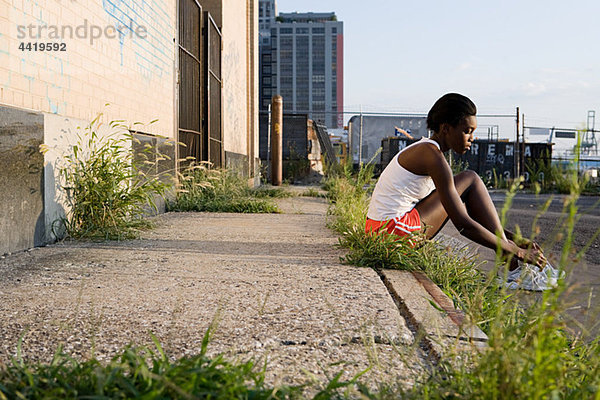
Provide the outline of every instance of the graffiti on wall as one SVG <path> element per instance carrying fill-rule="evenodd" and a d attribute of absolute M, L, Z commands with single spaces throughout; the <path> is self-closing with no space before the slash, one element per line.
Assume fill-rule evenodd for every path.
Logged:
<path fill-rule="evenodd" d="M 473 169 L 480 173 L 489 180 L 494 179 L 494 174 L 506 180 L 513 178 L 516 153 L 516 145 L 511 142 L 500 142 L 474 141 L 470 149 L 466 154 L 456 157 L 461 161 L 466 162 L 470 169 Z M 523 151 L 523 156 L 527 166 L 537 162 L 549 163 L 551 155 L 551 146 L 546 143 L 531 143 L 524 146 Z M 528 171 L 522 171 L 526 182 L 530 182 L 530 175 Z M 543 177 L 543 172 L 539 172 L 538 177 Z"/>
<path fill-rule="evenodd" d="M 130 38 L 139 71 L 146 79 L 154 76 L 161 77 L 165 74 L 170 74 L 171 70 L 172 33 L 173 29 L 172 23 L 165 0 L 103 0 L 103 8 L 118 28 L 118 33 L 120 48 L 121 63 L 123 67 L 123 48 L 125 41 Z M 144 39 L 132 34 L 143 27 L 147 34 Z"/>
<path fill-rule="evenodd" d="M 85 42 L 91 46 L 95 45 L 94 41 L 100 37 L 118 41 L 120 46 L 121 66 L 134 66 L 136 72 L 145 79 L 157 79 L 172 74 L 173 13 L 166 0 L 103 0 L 102 7 L 110 20 L 111 26 L 104 20 L 99 22 L 82 3 L 76 0 L 60 0 L 44 2 L 37 0 L 24 0 L 8 4 L 8 19 L 11 23 L 10 31 L 0 32 L 0 61 L 8 67 L 5 74 L 0 74 L 0 87 L 12 90 L 8 102 L 34 109 L 45 109 L 52 113 L 61 114 L 67 112 L 67 97 L 73 88 L 80 93 L 81 89 L 74 86 L 71 78 L 82 69 L 80 64 L 74 69 L 73 51 L 77 51 L 73 41 Z M 83 69 L 93 68 L 94 57 L 85 54 Z M 60 46 L 63 50 L 54 52 L 49 44 Z M 141 38 L 138 31 L 142 27 L 148 36 Z M 57 19 L 57 15 L 63 13 L 66 19 Z M 132 60 L 123 59 L 132 53 Z"/>

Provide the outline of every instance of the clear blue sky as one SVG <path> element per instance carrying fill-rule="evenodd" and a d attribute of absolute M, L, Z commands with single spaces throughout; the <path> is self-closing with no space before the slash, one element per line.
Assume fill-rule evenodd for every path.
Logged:
<path fill-rule="evenodd" d="M 467 95 L 477 104 L 479 113 L 513 113 L 518 105 L 530 126 L 574 128 L 585 124 L 588 110 L 597 110 L 596 130 L 600 127 L 600 25 L 600 0 L 571 1 L 540 0 L 464 1 L 435 0 L 425 1 L 372 0 L 367 2 L 351 0 L 277 0 L 278 12 L 335 12 L 344 25 L 344 110 L 357 110 L 361 104 L 364 110 L 411 112 L 427 112 L 435 100 L 446 92 L 453 91 Z"/>

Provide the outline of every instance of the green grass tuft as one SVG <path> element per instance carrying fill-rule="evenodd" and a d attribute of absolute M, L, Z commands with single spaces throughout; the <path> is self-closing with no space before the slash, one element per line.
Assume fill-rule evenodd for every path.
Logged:
<path fill-rule="evenodd" d="M 180 184 L 175 201 L 170 203 L 168 207 L 169 211 L 193 211 L 247 213 L 278 213 L 279 209 L 274 202 L 269 199 L 274 198 L 286 197 L 288 192 L 281 188 L 260 188 L 256 189 L 250 188 L 246 179 L 228 170 L 209 169 L 205 164 L 190 165 L 180 176 Z"/>
<path fill-rule="evenodd" d="M 257 368 L 253 361 L 231 363 L 220 355 L 213 358 L 206 357 L 206 342 L 200 354 L 171 361 L 164 353 L 156 340 L 156 349 L 145 347 L 127 347 L 107 364 L 103 364 L 94 358 L 87 361 L 79 361 L 59 350 L 50 364 L 30 364 L 16 359 L 9 365 L 0 368 L 0 399 L 19 399 L 84 398 L 102 399 L 125 398 L 166 399 L 189 399 L 204 398 L 227 399 L 280 399 L 299 398 L 303 387 L 288 386 L 270 387 L 265 384 L 265 370 Z"/>
<path fill-rule="evenodd" d="M 257 188 L 251 189 L 250 194 L 251 196 L 259 198 L 286 198 L 293 197 L 296 195 L 290 191 L 280 187 L 269 187 L 261 186 Z"/>
<path fill-rule="evenodd" d="M 163 196 L 170 186 L 157 176 L 148 175 L 143 171 L 150 171 L 156 162 L 140 161 L 135 157 L 132 148 L 132 143 L 135 139 L 127 127 L 118 121 L 109 122 L 111 131 L 105 136 L 98 133 L 101 124 L 99 123 L 100 113 L 85 130 L 77 135 L 77 142 L 72 147 L 70 153 L 62 157 L 57 164 L 62 180 L 62 189 L 66 192 L 67 214 L 53 223 L 53 231 L 57 237 L 67 236 L 78 239 L 128 239 L 137 237 L 142 230 L 152 227 L 152 223 L 143 218 L 149 207 L 156 211 L 154 200 L 157 195 Z M 41 151 L 48 152 L 49 148 L 45 147 Z"/>
<path fill-rule="evenodd" d="M 325 198 L 327 197 L 327 194 L 314 188 L 309 188 L 301 193 L 300 196 L 306 197 Z"/>

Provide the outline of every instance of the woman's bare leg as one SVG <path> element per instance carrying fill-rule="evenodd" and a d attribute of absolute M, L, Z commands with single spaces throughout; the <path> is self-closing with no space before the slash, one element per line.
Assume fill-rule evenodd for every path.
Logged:
<path fill-rule="evenodd" d="M 463 171 L 454 177 L 455 186 L 458 192 L 466 206 L 467 211 L 470 217 L 492 233 L 496 234 L 500 232 L 502 238 L 506 240 L 506 237 L 495 207 L 491 199 L 488 191 L 481 179 L 474 171 Z M 448 220 L 448 216 L 441 202 L 436 190 L 427 197 L 419 202 L 416 206 L 421 218 L 422 224 L 428 228 L 425 231 L 427 238 L 432 238 L 441 230 Z"/>
<path fill-rule="evenodd" d="M 502 238 L 506 241 L 506 237 L 497 212 L 487 189 L 479 176 L 474 171 L 463 171 L 454 177 L 455 186 L 465 205 L 469 216 L 495 235 L 499 232 Z M 418 203 L 416 207 L 420 214 L 422 225 L 426 227 L 425 232 L 427 239 L 432 238 L 441 230 L 448 220 L 448 216 L 441 202 L 436 190 L 427 197 Z M 513 257 L 510 263 L 509 269 L 512 270 L 518 267 L 518 263 L 517 259 Z"/>

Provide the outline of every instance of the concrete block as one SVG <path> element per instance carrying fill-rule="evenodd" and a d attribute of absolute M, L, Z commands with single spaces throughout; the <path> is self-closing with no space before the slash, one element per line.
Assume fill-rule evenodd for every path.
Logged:
<path fill-rule="evenodd" d="M 392 270 L 383 270 L 384 281 L 400 310 L 414 330 L 421 333 L 426 344 L 437 358 L 441 357 L 445 352 L 450 350 L 461 349 L 460 343 L 471 343 L 476 347 L 484 347 L 488 337 L 476 326 L 470 323 L 462 312 L 455 309 L 451 300 L 432 282 L 423 273 L 419 272 Z"/>
<path fill-rule="evenodd" d="M 0 107 L 0 151 L 3 155 L 0 159 L 0 201 L 3 205 L 0 209 L 0 254 L 26 249 L 44 243 L 43 166 L 43 156 L 39 151 L 39 146 L 43 141 L 43 115 L 9 107 Z M 24 94 L 18 93 L 22 99 Z"/>
<path fill-rule="evenodd" d="M 426 290 L 433 300 L 446 314 L 445 315 L 456 324 L 460 331 L 461 336 L 466 335 L 469 340 L 487 341 L 487 335 L 479 328 L 471 323 L 470 322 L 463 312 L 455 308 L 451 299 L 422 272 L 414 271 L 411 273 L 421 284 Z"/>
<path fill-rule="evenodd" d="M 1 102 L 8 105 L 13 104 L 14 101 L 13 92 L 11 89 L 0 87 L 0 102 Z"/>
<path fill-rule="evenodd" d="M 8 54 L 2 53 L 0 51 L 0 65 L 6 68 L 6 69 L 12 73 L 14 71 L 13 66 L 11 63 L 11 58 Z"/>
<path fill-rule="evenodd" d="M 60 12 L 61 19 L 63 22 L 63 24 L 70 24 L 75 26 L 78 22 L 78 19 L 74 13 L 67 7 L 61 7 Z"/>
<path fill-rule="evenodd" d="M 12 4 L 15 9 L 18 10 L 22 11 L 23 9 L 23 0 L 12 0 Z"/>
<path fill-rule="evenodd" d="M 8 18 L 9 16 L 9 10 L 10 8 L 9 3 L 3 0 L 4 1 L 0 1 L 0 15 L 5 17 Z"/>
<path fill-rule="evenodd" d="M 43 52 L 36 52 L 32 54 L 32 57 L 25 61 L 21 61 L 19 65 L 19 71 L 26 79 L 35 78 L 36 74 L 36 67 L 42 60 L 44 56 Z"/>
<path fill-rule="evenodd" d="M 40 79 L 48 83 L 54 82 L 56 77 L 56 72 L 53 71 L 44 67 L 45 68 L 40 68 Z"/>
<path fill-rule="evenodd" d="M 32 109 L 35 110 L 41 110 L 43 104 L 46 99 L 44 97 L 38 96 L 32 96 L 34 95 L 31 96 L 32 102 Z"/>
<path fill-rule="evenodd" d="M 48 90 L 47 94 L 50 99 L 54 102 L 62 102 L 64 101 L 63 90 L 62 88 L 51 85 L 48 85 Z"/>
<path fill-rule="evenodd" d="M 34 16 L 35 8 L 32 1 L 24 1 L 23 4 L 23 13 L 29 16 Z"/>
<path fill-rule="evenodd" d="M 0 17 L 0 32 L 11 32 L 15 29 L 14 22 L 9 21 L 9 14 L 1 14 Z"/>
<path fill-rule="evenodd" d="M 8 52 L 10 51 L 9 44 L 9 40 L 8 36 L 2 35 L 0 35 L 0 52 Z"/>
<path fill-rule="evenodd" d="M 83 86 L 82 82 L 79 78 L 75 77 L 71 77 L 70 82 L 71 93 L 82 93 L 83 91 Z"/>
<path fill-rule="evenodd" d="M 40 80 L 33 80 L 31 83 L 31 88 L 30 93 L 35 96 L 38 96 L 43 97 L 47 95 L 47 88 L 48 84 L 47 83 Z"/>
<path fill-rule="evenodd" d="M 49 113 L 53 112 L 52 111 L 50 108 L 50 104 L 47 98 L 44 98 L 41 104 L 41 109 L 40 107 L 39 111 Z"/>
<path fill-rule="evenodd" d="M 34 12 L 35 12 L 34 16 L 38 17 L 39 15 L 39 10 L 44 8 L 45 10 L 47 1 L 45 0 L 37 0 L 35 5 Z M 49 0 L 52 1 L 54 0 Z"/>

